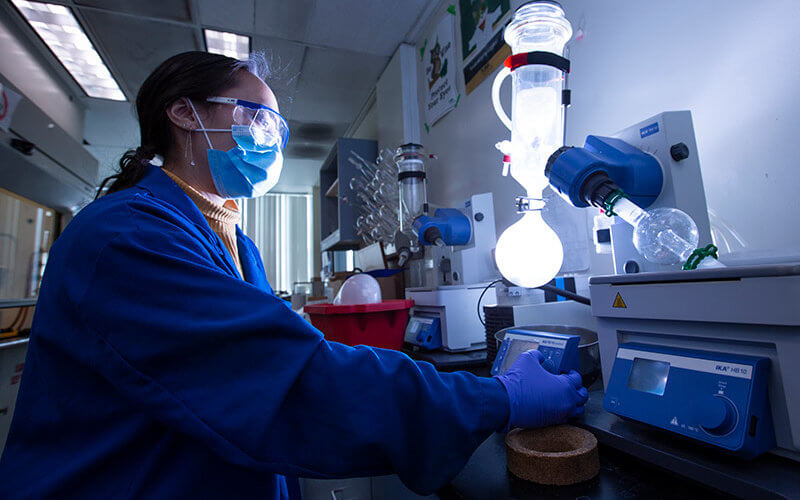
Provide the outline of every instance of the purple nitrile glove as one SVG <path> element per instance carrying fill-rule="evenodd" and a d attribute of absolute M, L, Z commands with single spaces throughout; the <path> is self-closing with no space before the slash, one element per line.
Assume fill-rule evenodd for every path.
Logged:
<path fill-rule="evenodd" d="M 537 350 L 531 350 L 521 354 L 507 372 L 496 377 L 506 389 L 510 403 L 510 416 L 507 428 L 519 427 L 533 428 L 563 423 L 568 418 L 580 416 L 584 411 L 584 405 L 588 399 L 588 391 L 583 387 L 580 374 L 573 370 L 567 374 L 555 375 L 547 371 L 542 365 L 545 357 Z"/>

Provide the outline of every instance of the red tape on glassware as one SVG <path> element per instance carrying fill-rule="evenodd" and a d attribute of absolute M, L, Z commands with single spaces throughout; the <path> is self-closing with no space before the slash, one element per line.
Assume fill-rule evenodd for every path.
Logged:
<path fill-rule="evenodd" d="M 570 61 L 567 59 L 554 53 L 542 51 L 536 51 L 532 52 L 522 53 L 511 55 L 505 61 L 503 65 L 513 71 L 521 66 L 532 65 L 544 65 L 553 67 L 565 73 L 570 73 Z"/>

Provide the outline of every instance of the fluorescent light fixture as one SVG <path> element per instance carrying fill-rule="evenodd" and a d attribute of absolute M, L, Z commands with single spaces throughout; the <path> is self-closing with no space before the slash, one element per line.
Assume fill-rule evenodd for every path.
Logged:
<path fill-rule="evenodd" d="M 250 37 L 239 35 L 233 33 L 204 29 L 204 34 L 206 43 L 207 51 L 211 53 L 224 55 L 230 57 L 241 60 L 245 60 L 249 57 L 250 47 Z"/>
<path fill-rule="evenodd" d="M 12 0 L 12 2 L 88 96 L 125 102 L 126 98 L 121 89 L 69 8 L 65 6 L 24 0 Z"/>

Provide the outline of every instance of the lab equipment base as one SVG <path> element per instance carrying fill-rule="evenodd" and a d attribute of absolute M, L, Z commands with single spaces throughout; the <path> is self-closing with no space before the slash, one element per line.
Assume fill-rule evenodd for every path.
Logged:
<path fill-rule="evenodd" d="M 604 410 L 602 406 L 603 392 L 593 390 L 587 403 L 584 419 L 574 423 L 593 432 L 601 446 L 614 449 L 643 462 L 733 496 L 744 498 L 800 498 L 800 463 L 770 454 L 763 455 L 753 460 L 746 460 L 724 454 L 719 451 L 668 432 L 637 422 L 625 420 Z"/>

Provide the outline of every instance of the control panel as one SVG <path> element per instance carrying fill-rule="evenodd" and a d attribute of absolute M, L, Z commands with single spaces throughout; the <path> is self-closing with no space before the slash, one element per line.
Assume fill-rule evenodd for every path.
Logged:
<path fill-rule="evenodd" d="M 579 371 L 579 359 L 578 350 L 581 336 L 522 329 L 513 329 L 507 331 L 500 346 L 491 371 L 492 376 L 504 373 L 513 365 L 519 355 L 530 350 L 537 350 L 542 353 L 545 359 L 542 366 L 550 372 L 556 374 L 566 373 L 572 370 Z"/>
<path fill-rule="evenodd" d="M 405 330 L 404 341 L 411 344 L 427 349 L 437 349 L 442 348 L 441 321 L 439 317 L 432 315 L 420 315 L 416 314 L 411 316 Z"/>
<path fill-rule="evenodd" d="M 745 457 L 753 457 L 770 450 L 776 445 L 767 392 L 770 363 L 769 358 L 633 343 L 619 344 L 604 400 L 604 408 L 611 413 L 659 427 L 730 451 Z"/>

